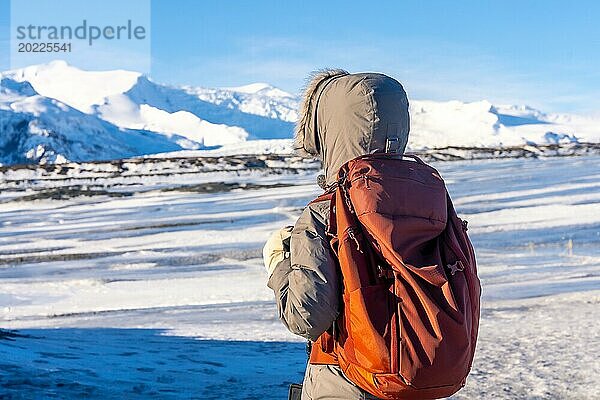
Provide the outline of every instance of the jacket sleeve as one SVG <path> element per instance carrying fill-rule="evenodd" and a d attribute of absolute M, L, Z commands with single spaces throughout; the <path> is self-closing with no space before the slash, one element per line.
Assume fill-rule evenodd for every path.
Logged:
<path fill-rule="evenodd" d="M 268 285 L 275 293 L 280 318 L 291 332 L 314 341 L 324 332 L 331 327 L 339 312 L 340 295 L 338 267 L 332 256 L 328 241 L 325 234 L 329 203 L 325 201 L 308 205 L 305 209 L 292 230 L 290 245 L 290 257 L 285 259 L 278 264 L 269 280 Z"/>

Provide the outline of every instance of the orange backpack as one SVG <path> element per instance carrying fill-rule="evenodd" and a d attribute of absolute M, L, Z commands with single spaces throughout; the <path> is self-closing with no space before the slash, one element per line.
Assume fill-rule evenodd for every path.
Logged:
<path fill-rule="evenodd" d="M 331 330 L 324 333 L 312 346 L 310 362 L 314 364 L 338 364 L 345 376 L 366 391 L 382 399 L 436 399 L 450 396 L 464 386 L 474 355 L 478 330 L 481 291 L 473 248 L 466 232 L 468 224 L 457 217 L 443 181 L 438 172 L 412 155 L 415 161 L 400 159 L 395 155 L 371 154 L 349 161 L 340 169 L 338 184 L 334 191 L 319 198 L 331 200 L 328 229 L 331 247 L 338 260 L 343 283 L 343 310 Z"/>

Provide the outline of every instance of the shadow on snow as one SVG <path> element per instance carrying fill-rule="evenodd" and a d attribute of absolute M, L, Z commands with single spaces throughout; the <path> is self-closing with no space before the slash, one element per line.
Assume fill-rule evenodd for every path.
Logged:
<path fill-rule="evenodd" d="M 277 342 L 202 340 L 168 335 L 165 330 L 96 328 L 89 329 L 70 328 L 66 329 L 31 329 L 16 331 L 0 331 L 0 398 L 90 398 L 231 399 L 245 399 L 286 398 L 288 384 L 302 380 L 306 357 L 303 343 Z"/>

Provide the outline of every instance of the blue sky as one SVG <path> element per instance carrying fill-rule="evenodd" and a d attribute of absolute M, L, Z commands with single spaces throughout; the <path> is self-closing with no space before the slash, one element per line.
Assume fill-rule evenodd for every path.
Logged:
<path fill-rule="evenodd" d="M 265 0 L 241 1 L 152 0 L 152 78 L 159 82 L 208 86 L 234 86 L 255 82 L 268 82 L 291 92 L 298 92 L 307 73 L 313 69 L 329 66 L 342 67 L 352 71 L 376 71 L 388 73 L 403 82 L 411 98 L 439 100 L 457 99 L 467 101 L 487 99 L 493 102 L 527 104 L 548 111 L 564 111 L 586 113 L 600 113 L 600 2 L 592 1 L 368 1 L 288 2 Z M 6 0 L 0 0 L 0 30 L 7 31 Z"/>

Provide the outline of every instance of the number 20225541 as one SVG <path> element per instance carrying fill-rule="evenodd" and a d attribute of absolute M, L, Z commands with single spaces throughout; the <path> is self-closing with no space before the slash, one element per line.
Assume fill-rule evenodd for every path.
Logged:
<path fill-rule="evenodd" d="M 37 42 L 19 42 L 18 45 L 18 52 L 23 53 L 69 53 L 72 51 L 72 47 L 71 43 L 59 43 L 45 42 L 41 43 Z"/>

